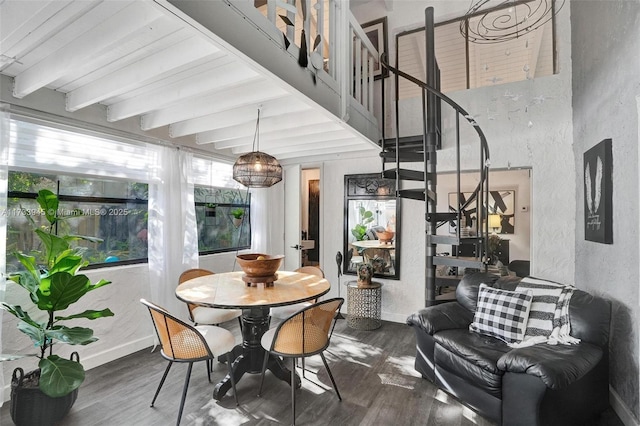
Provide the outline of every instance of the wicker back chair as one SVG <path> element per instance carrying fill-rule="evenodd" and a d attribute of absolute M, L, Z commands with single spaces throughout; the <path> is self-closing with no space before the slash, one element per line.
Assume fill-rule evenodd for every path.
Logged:
<path fill-rule="evenodd" d="M 266 351 L 263 364 L 260 388 L 258 394 L 262 393 L 265 372 L 270 354 L 287 358 L 291 358 L 291 381 L 292 421 L 295 425 L 295 369 L 296 359 L 319 354 L 328 373 L 338 399 L 341 399 L 336 383 L 330 370 L 323 352 L 329 346 L 336 319 L 344 300 L 343 298 L 334 298 L 319 302 L 303 309 L 283 321 L 276 327 L 271 329 L 264 334 L 261 340 L 261 344 Z"/>
<path fill-rule="evenodd" d="M 277 318 L 281 320 L 289 317 L 302 309 L 306 307 L 311 306 L 312 303 L 308 302 L 302 302 L 296 304 L 277 307 L 271 308 L 270 314 L 272 318 Z M 293 271 L 317 276 L 321 278 L 325 278 L 325 275 L 322 269 L 316 266 L 304 266 Z M 314 303 L 318 300 L 316 299 Z"/>
<path fill-rule="evenodd" d="M 169 361 L 150 406 L 153 407 L 171 367 L 174 362 L 188 362 L 188 367 L 183 389 L 177 421 L 178 426 L 180 423 L 192 369 L 193 363 L 199 361 L 211 362 L 218 356 L 226 354 L 236 403 L 238 402 L 231 366 L 233 360 L 231 351 L 235 345 L 235 338 L 231 332 L 222 328 L 214 326 L 194 326 L 184 322 L 171 314 L 165 309 L 142 298 L 140 302 L 148 308 L 160 343 L 162 356 Z M 208 378 L 211 382 L 210 369 L 207 368 Z"/>
<path fill-rule="evenodd" d="M 195 305 L 194 304 L 186 303 L 189 311 L 189 318 L 197 325 L 201 324 L 208 325 L 218 325 L 222 323 L 233 319 L 238 318 L 241 331 L 242 329 L 242 322 L 241 317 L 242 311 L 238 309 L 221 309 Z M 179 278 L 179 286 L 188 280 L 203 276 L 212 275 L 215 273 L 207 269 L 195 268 L 184 271 Z"/>

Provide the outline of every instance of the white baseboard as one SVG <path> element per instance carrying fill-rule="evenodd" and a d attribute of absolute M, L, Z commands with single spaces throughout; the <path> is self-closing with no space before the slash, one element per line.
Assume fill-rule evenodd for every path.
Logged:
<path fill-rule="evenodd" d="M 609 389 L 610 393 L 610 404 L 612 408 L 618 416 L 625 426 L 640 426 L 640 424 L 634 415 L 629 409 L 614 389 L 610 385 Z"/>
<path fill-rule="evenodd" d="M 118 359 L 138 351 L 149 347 L 154 344 L 154 339 L 152 335 L 115 347 L 107 351 L 83 358 L 82 363 L 85 369 L 88 370 Z M 3 401 L 6 402 L 10 400 L 11 386 L 10 388 L 10 382 L 5 385 L 3 391 Z"/>

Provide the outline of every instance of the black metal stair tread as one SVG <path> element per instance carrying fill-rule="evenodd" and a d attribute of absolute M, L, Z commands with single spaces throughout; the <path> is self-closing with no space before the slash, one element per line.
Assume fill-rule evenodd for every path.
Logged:
<path fill-rule="evenodd" d="M 409 152 L 400 151 L 399 156 L 399 160 L 402 162 L 420 162 L 420 163 L 424 162 L 424 154 L 421 152 L 417 152 L 413 151 Z M 396 162 L 396 155 L 395 151 L 381 151 L 380 156 L 387 162 Z"/>
<path fill-rule="evenodd" d="M 435 199 L 435 195 L 432 191 L 420 188 L 418 189 L 404 189 L 398 191 L 398 196 L 402 198 L 414 199 L 415 200 L 425 201 L 425 194 L 428 193 L 431 199 Z"/>
<path fill-rule="evenodd" d="M 393 168 L 393 169 L 384 170 L 383 175 L 384 177 L 390 179 L 395 179 L 398 173 L 400 180 L 424 181 L 425 174 L 423 171 L 404 169 L 397 169 Z"/>
<path fill-rule="evenodd" d="M 463 257 L 441 256 L 433 256 L 433 264 L 437 265 L 456 266 L 468 268 L 482 268 L 485 266 L 481 259 L 473 257 Z"/>
<path fill-rule="evenodd" d="M 433 244 L 439 244 L 462 245 L 470 245 L 478 243 L 483 239 L 479 237 L 463 237 L 459 238 L 455 235 L 428 235 L 429 242 Z"/>

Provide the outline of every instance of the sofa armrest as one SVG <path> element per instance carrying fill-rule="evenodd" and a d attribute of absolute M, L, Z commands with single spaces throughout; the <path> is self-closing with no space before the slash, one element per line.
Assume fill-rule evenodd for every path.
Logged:
<path fill-rule="evenodd" d="M 603 356 L 602 349 L 595 345 L 585 342 L 575 345 L 556 345 L 540 344 L 528 347 L 513 349 L 498 359 L 497 367 L 505 372 L 524 373 L 539 377 L 548 388 L 554 389 L 560 389 L 569 385 L 578 380 L 596 366 Z"/>
<path fill-rule="evenodd" d="M 424 308 L 408 317 L 406 321 L 408 325 L 418 327 L 428 334 L 432 335 L 439 331 L 450 329 L 467 328 L 473 319 L 473 314 L 457 302 L 446 303 Z"/>

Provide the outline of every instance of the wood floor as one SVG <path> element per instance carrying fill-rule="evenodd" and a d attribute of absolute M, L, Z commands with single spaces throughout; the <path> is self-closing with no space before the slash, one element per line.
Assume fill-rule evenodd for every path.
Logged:
<path fill-rule="evenodd" d="M 380 329 L 372 331 L 358 331 L 348 328 L 345 321 L 339 320 L 326 356 L 343 399 L 338 401 L 319 356 L 308 358 L 306 378 L 296 396 L 297 425 L 356 425 L 395 426 L 414 425 L 445 426 L 492 425 L 421 377 L 413 368 L 415 345 L 413 329 L 405 325 L 385 322 Z M 175 424 L 186 367 L 175 363 L 153 409 L 148 406 L 167 363 L 157 351 L 153 353 L 148 349 L 89 371 L 75 404 L 61 426 L 123 426 L 170 425 Z M 260 375 L 245 375 L 238 385 L 239 408 L 235 404 L 231 391 L 219 402 L 211 398 L 213 385 L 208 382 L 204 362 L 194 366 L 181 425 L 199 426 L 274 425 L 291 424 L 290 386 L 267 373 L 263 395 L 257 398 Z M 622 426 L 610 409 L 596 425 Z M 227 370 L 225 364 L 216 364 L 212 379 L 214 383 L 223 378 Z M 0 425 L 11 425 L 7 402 L 0 411 Z M 238 324 L 233 320 L 228 326 L 240 339 Z"/>

